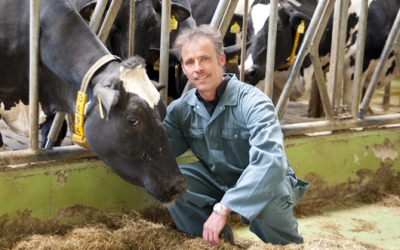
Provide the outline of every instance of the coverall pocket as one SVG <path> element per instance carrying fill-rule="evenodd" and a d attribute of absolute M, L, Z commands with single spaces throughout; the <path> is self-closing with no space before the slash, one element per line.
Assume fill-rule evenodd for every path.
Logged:
<path fill-rule="evenodd" d="M 311 185 L 307 182 L 300 179 L 294 177 L 290 175 L 287 175 L 286 177 L 291 185 L 293 189 L 293 193 L 292 200 L 295 205 L 304 195 L 310 186 Z"/>

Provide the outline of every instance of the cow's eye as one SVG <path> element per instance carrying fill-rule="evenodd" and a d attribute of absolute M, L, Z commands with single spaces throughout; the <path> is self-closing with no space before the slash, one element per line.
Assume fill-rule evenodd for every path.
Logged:
<path fill-rule="evenodd" d="M 138 124 L 139 122 L 139 120 L 132 116 L 127 116 L 126 118 L 126 122 L 127 121 L 129 125 L 134 126 Z"/>

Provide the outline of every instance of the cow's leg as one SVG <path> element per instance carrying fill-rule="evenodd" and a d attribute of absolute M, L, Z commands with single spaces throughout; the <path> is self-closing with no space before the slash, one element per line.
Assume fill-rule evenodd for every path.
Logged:
<path fill-rule="evenodd" d="M 0 134 L 0 152 L 4 151 L 8 150 L 7 149 L 3 141 L 1 133 Z"/>

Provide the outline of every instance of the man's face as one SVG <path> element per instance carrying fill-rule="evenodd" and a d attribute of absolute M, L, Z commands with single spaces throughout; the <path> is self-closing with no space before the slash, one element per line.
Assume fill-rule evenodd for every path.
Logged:
<path fill-rule="evenodd" d="M 182 60 L 183 62 L 182 67 L 190 82 L 199 92 L 205 100 L 213 100 L 218 86 L 223 79 L 223 75 L 221 67 L 225 65 L 225 55 L 218 56 L 215 50 L 214 45 L 208 38 L 199 38 L 196 42 L 184 45 L 182 48 Z"/>

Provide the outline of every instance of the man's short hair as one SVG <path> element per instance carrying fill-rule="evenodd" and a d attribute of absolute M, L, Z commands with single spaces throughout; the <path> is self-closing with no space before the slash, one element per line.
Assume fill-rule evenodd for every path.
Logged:
<path fill-rule="evenodd" d="M 192 29 L 188 28 L 181 31 L 173 44 L 173 48 L 179 60 L 182 61 L 182 49 L 185 44 L 190 44 L 198 41 L 199 38 L 206 38 L 210 40 L 214 45 L 215 50 L 218 56 L 224 54 L 223 45 L 223 41 L 220 32 L 212 26 L 204 24 Z"/>

